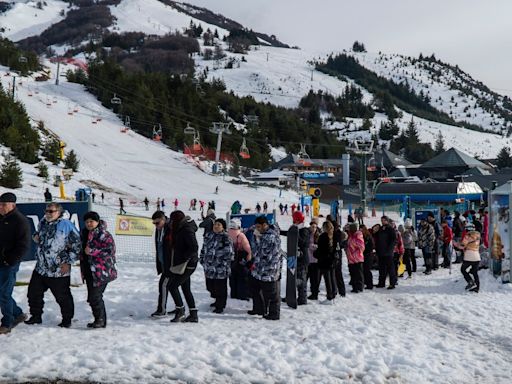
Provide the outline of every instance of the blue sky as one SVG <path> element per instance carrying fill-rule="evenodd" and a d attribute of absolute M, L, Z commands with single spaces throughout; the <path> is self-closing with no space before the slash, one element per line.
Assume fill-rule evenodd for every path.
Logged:
<path fill-rule="evenodd" d="M 205 7 L 222 14 L 258 31 L 277 35 L 282 41 L 305 49 L 328 51 L 349 48 L 355 40 L 363 41 L 369 51 L 414 55 L 435 53 L 437 57 L 452 64 L 457 64 L 464 70 L 496 91 L 512 96 L 512 1 L 500 0 L 433 0 L 425 1 L 403 0 L 257 0 L 250 1 L 237 0 L 185 0 L 187 2 Z"/>

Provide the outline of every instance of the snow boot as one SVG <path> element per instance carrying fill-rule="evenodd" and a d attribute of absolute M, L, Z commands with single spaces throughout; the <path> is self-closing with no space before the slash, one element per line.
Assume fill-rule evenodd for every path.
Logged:
<path fill-rule="evenodd" d="M 185 318 L 184 322 L 187 322 L 198 323 L 198 310 L 196 309 L 190 309 L 190 315 Z"/>
<path fill-rule="evenodd" d="M 30 319 L 24 321 L 24 323 L 30 325 L 37 324 L 41 324 L 42 322 L 42 320 L 41 315 L 32 315 L 30 318 Z"/>
<path fill-rule="evenodd" d="M 178 322 L 182 322 L 185 318 L 185 311 L 184 307 L 177 307 L 176 309 L 177 311 L 174 318 L 169 321 L 174 323 Z"/>
<path fill-rule="evenodd" d="M 59 327 L 64 328 L 70 328 L 71 326 L 71 319 L 63 319 L 58 325 Z"/>

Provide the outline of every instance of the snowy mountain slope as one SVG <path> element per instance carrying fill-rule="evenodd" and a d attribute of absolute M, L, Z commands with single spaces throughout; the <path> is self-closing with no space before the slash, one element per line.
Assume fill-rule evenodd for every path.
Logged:
<path fill-rule="evenodd" d="M 123 0 L 118 6 L 110 6 L 111 13 L 116 19 L 111 30 L 119 33 L 126 32 L 143 32 L 147 34 L 163 35 L 177 30 L 181 32 L 190 25 L 191 20 L 197 25 L 201 25 L 205 32 L 208 28 L 212 31 L 217 30 L 221 38 L 230 33 L 226 30 L 196 19 L 176 9 L 157 0 Z"/>
<path fill-rule="evenodd" d="M 60 21 L 66 17 L 60 14 L 67 9 L 69 4 L 63 1 L 57 0 L 48 0 L 43 2 L 35 1 L 15 1 L 13 6 L 6 12 L 0 14 L 0 30 L 3 29 L 2 35 L 7 38 L 15 42 L 31 36 L 38 35 L 51 25 Z M 41 10 L 37 6 L 38 2 L 42 4 Z"/>
<path fill-rule="evenodd" d="M 105 193 L 109 201 L 114 203 L 120 195 L 140 204 L 146 195 L 154 202 L 157 197 L 176 198 L 183 204 L 187 204 L 194 197 L 206 200 L 216 199 L 222 212 L 226 210 L 234 200 L 239 199 L 243 205 L 253 207 L 258 200 L 266 200 L 270 203 L 278 199 L 279 191 L 269 188 L 250 189 L 223 181 L 220 177 L 212 176 L 205 173 L 189 162 L 184 155 L 170 150 L 161 143 L 155 142 L 133 132 L 121 133 L 122 124 L 114 114 L 100 106 L 97 100 L 80 85 L 69 83 L 63 77 L 59 86 L 54 85 L 54 81 L 36 82 L 25 77 L 21 82 L 18 78 L 17 98 L 24 103 L 30 117 L 35 121 L 43 120 L 46 126 L 66 143 L 68 151 L 72 149 L 77 153 L 80 159 L 80 169 L 73 179 L 87 185 L 92 181 L 102 186 L 104 190 L 113 192 Z M 0 67 L 0 77 L 5 89 L 11 82 L 11 77 L 6 75 L 6 68 Z M 29 197 L 41 192 L 43 186 L 39 185 L 31 192 Z M 295 193 L 283 193 L 283 199 L 295 199 Z M 79 112 L 68 115 L 69 110 L 79 107 Z M 218 184 L 221 195 L 212 194 Z M 47 63 L 54 74 L 55 65 Z M 93 125 L 99 115 L 103 119 Z M 69 189 L 73 192 L 77 185 L 71 185 Z M 63 65 L 60 70 L 66 71 L 67 66 Z"/>
<path fill-rule="evenodd" d="M 417 94 L 421 92 L 430 97 L 432 106 L 448 114 L 457 122 L 462 121 L 477 125 L 487 130 L 503 134 L 507 133 L 508 127 L 512 128 L 512 121 L 507 121 L 499 114 L 503 113 L 512 116 L 511 108 L 504 105 L 504 96 L 489 93 L 485 90 L 485 86 L 457 68 L 426 60 L 419 61 L 407 56 L 394 54 L 347 52 L 355 57 L 360 64 L 373 71 L 379 75 L 392 80 L 396 83 L 401 83 L 406 81 Z M 496 112 L 490 111 L 482 107 L 482 102 L 494 104 Z"/>

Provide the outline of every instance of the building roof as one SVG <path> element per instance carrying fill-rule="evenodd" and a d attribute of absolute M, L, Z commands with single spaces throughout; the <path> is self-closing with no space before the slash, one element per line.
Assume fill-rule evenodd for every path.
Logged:
<path fill-rule="evenodd" d="M 399 194 L 403 195 L 418 194 L 452 194 L 459 195 L 471 193 L 482 193 L 482 189 L 475 183 L 471 182 L 431 182 L 427 183 L 383 183 L 378 186 L 376 194 Z"/>
<path fill-rule="evenodd" d="M 376 166 L 384 165 L 384 167 L 389 168 L 395 168 L 399 166 L 403 166 L 412 165 L 409 161 L 402 157 L 388 150 L 381 148 L 375 152 L 375 158 Z"/>
<path fill-rule="evenodd" d="M 488 165 L 458 150 L 452 147 L 448 150 L 431 159 L 422 165 L 421 168 L 439 168 L 462 167 L 468 167 L 473 168 L 478 167 L 486 170 L 491 168 Z"/>
<path fill-rule="evenodd" d="M 477 183 L 483 190 L 491 190 L 493 187 L 493 183 L 496 182 L 498 187 L 506 183 L 510 180 L 512 180 L 512 172 L 507 174 L 503 173 L 499 173 L 491 175 L 472 175 L 464 178 L 465 181 Z"/>
<path fill-rule="evenodd" d="M 465 175 L 469 176 L 478 175 L 482 175 L 480 176 L 487 175 L 491 175 L 491 174 L 488 169 L 483 169 L 480 167 L 475 167 L 467 170 L 462 174 Z"/>

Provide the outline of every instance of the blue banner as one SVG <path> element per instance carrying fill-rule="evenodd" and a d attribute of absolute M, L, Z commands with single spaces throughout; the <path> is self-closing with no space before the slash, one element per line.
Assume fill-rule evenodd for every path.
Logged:
<path fill-rule="evenodd" d="M 272 213 L 266 213 L 258 214 L 254 213 L 256 214 L 238 214 L 230 215 L 230 220 L 236 219 L 241 221 L 241 229 L 245 229 L 249 228 L 255 224 L 255 219 L 260 216 L 265 216 L 270 224 L 274 224 L 275 222 L 274 214 Z"/>
<path fill-rule="evenodd" d="M 20 203 L 16 205 L 17 209 L 28 218 L 32 235 L 34 234 L 40 221 L 44 216 L 46 207 L 48 203 Z M 89 210 L 89 202 L 58 202 L 63 207 L 66 217 L 69 215 L 69 218 L 79 231 L 84 226 L 83 217 Z M 23 257 L 22 261 L 29 261 L 35 259 L 36 243 L 32 242 L 31 250 Z"/>

